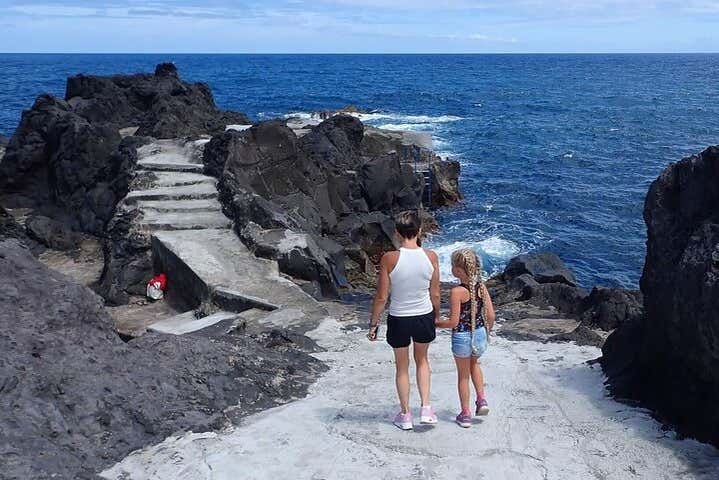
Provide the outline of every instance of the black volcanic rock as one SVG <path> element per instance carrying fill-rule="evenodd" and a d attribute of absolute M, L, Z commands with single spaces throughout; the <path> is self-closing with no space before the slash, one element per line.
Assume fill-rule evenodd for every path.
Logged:
<path fill-rule="evenodd" d="M 432 192 L 432 206 L 450 206 L 460 202 L 463 198 L 459 188 L 460 165 L 458 161 L 452 160 L 437 160 L 431 163 L 431 168 L 433 176 L 433 182 L 431 186 Z"/>
<path fill-rule="evenodd" d="M 25 111 L 0 164 L 0 198 L 5 206 L 31 208 L 35 213 L 69 223 L 70 227 L 98 235 L 103 234 L 119 200 L 126 195 L 136 162 L 132 138 L 123 141 L 119 130 L 137 126 L 137 136 L 145 135 L 161 138 L 169 138 L 220 133 L 228 123 L 249 123 L 243 114 L 219 111 L 206 84 L 188 84 L 180 79 L 173 64 L 164 64 L 157 67 L 156 74 L 117 75 L 108 77 L 79 75 L 68 78 L 65 101 L 49 95 L 40 95 L 30 110 Z"/>
<path fill-rule="evenodd" d="M 581 318 L 583 323 L 599 328 L 605 331 L 610 331 L 625 323 L 639 320 L 644 313 L 643 302 L 641 292 L 614 288 L 595 287 L 591 292 L 585 303 L 586 309 Z"/>
<path fill-rule="evenodd" d="M 576 280 L 574 274 L 566 266 L 559 257 L 552 253 L 537 253 L 533 254 L 521 255 L 510 260 L 504 271 L 504 277 L 507 281 L 524 274 L 529 274 L 539 283 L 564 283 L 570 286 L 576 286 Z"/>
<path fill-rule="evenodd" d="M 222 112 L 215 104 L 210 88 L 204 83 L 186 83 L 181 80 L 174 64 L 161 64 L 156 67 L 155 74 L 145 74 L 102 76 L 75 75 L 67 80 L 65 99 L 77 114 L 94 123 L 111 123 L 118 128 L 129 127 L 140 127 L 136 135 L 160 138 L 174 138 L 204 134 L 220 134 L 227 124 L 250 124 L 246 115 L 234 112 Z"/>
<path fill-rule="evenodd" d="M 3 353 L 0 365 L 0 441 L 3 478 L 41 478 L 88 479 L 135 450 L 161 441 L 173 433 L 190 430 L 197 432 L 221 428 L 232 420 L 226 416 L 226 408 L 240 406 L 233 415 L 246 414 L 278 404 L 304 393 L 317 374 L 326 368 L 322 363 L 298 349 L 293 338 L 280 332 L 270 334 L 284 339 L 280 344 L 268 342 L 262 335 L 256 340 L 238 333 L 213 336 L 199 332 L 180 336 L 147 334 L 128 343 L 123 342 L 112 330 L 112 321 L 104 309 L 101 299 L 88 289 L 41 265 L 15 240 L 0 241 L 0 298 L 4 299 L 0 319 L 0 349 Z"/>
<path fill-rule="evenodd" d="M 602 364 L 612 393 L 617 397 L 638 400 L 677 427 L 681 433 L 719 445 L 719 410 L 715 407 L 719 401 L 719 147 L 711 147 L 700 154 L 689 157 L 667 167 L 651 186 L 645 202 L 644 213 L 648 236 L 646 260 L 640 286 L 644 297 L 645 317 L 622 325 L 608 339 L 603 350 Z"/>
<path fill-rule="evenodd" d="M 402 210 L 421 207 L 423 182 L 409 164 L 401 163 L 395 155 L 389 154 L 367 158 L 362 151 L 363 125 L 356 117 L 338 114 L 312 128 L 307 134 L 300 138 L 282 121 L 262 122 L 242 132 L 230 131 L 213 137 L 204 150 L 205 172 L 218 177 L 221 200 L 227 213 L 234 219 L 237 230 L 248 245 L 267 256 L 277 259 L 282 271 L 293 276 L 320 283 L 323 291 L 332 292 L 344 284 L 344 248 L 360 248 L 373 257 L 394 247 L 392 214 Z M 280 242 L 279 238 L 302 238 L 307 247 L 296 248 L 283 255 L 271 244 Z"/>

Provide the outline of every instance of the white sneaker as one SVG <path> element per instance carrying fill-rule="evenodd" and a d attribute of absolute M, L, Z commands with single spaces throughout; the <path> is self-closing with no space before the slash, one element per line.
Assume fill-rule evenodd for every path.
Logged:
<path fill-rule="evenodd" d="M 394 419 L 393 424 L 402 430 L 412 430 L 413 428 L 412 416 L 410 412 L 406 413 L 399 412 Z"/>
<path fill-rule="evenodd" d="M 436 424 L 438 420 L 436 414 L 431 406 L 421 406 L 420 423 L 423 424 Z"/>

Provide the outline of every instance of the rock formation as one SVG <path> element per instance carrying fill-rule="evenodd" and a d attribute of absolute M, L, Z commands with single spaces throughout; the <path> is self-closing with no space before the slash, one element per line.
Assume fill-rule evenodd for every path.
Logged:
<path fill-rule="evenodd" d="M 624 324 L 608 338 L 603 350 L 602 362 L 610 390 L 617 397 L 638 400 L 678 428 L 680 432 L 719 445 L 719 410 L 715 407 L 719 401 L 719 147 L 715 146 L 667 167 L 651 186 L 645 202 L 644 217 L 647 227 L 647 255 L 641 282 L 646 314 Z"/>
<path fill-rule="evenodd" d="M 370 156 L 364 126 L 356 117 L 336 114 L 299 136 L 282 121 L 262 122 L 243 132 L 229 131 L 214 137 L 204 149 L 205 172 L 220 178 L 219 188 L 225 211 L 233 218 L 239 234 L 259 255 L 278 260 L 282 271 L 311 282 L 325 295 L 335 295 L 338 287 L 347 286 L 346 269 L 365 270 L 368 263 L 365 259 L 374 258 L 394 246 L 392 214 L 402 210 L 422 208 L 425 182 L 412 163 L 405 162 L 396 149 L 398 139 L 393 136 L 383 138 L 375 132 Z M 454 200 L 459 198 L 456 181 L 449 187 L 454 189 Z"/>
<path fill-rule="evenodd" d="M 643 315 L 640 292 L 613 288 L 595 287 L 591 293 L 577 286 L 574 274 L 556 255 L 549 253 L 533 253 L 519 256 L 511 259 L 502 274 L 488 281 L 499 316 L 505 320 L 500 333 L 510 338 L 549 341 L 575 341 L 579 344 L 601 346 L 608 331 L 635 320 Z"/>
<path fill-rule="evenodd" d="M 318 373 L 326 369 L 322 363 L 297 348 L 290 335 L 280 332 L 265 332 L 254 338 L 237 331 L 233 334 L 204 332 L 179 336 L 149 333 L 126 344 L 112 331 L 112 323 L 99 297 L 86 288 L 43 266 L 16 240 L 0 240 L 0 296 L 4 301 L 0 316 L 0 349 L 3 353 L 0 371 L 0 448 L 3 453 L 1 477 L 6 478 L 95 478 L 96 473 L 134 450 L 159 441 L 178 431 L 219 429 L 237 416 L 263 409 L 303 394 Z M 5 224 L 0 210 L 0 225 Z"/>
<path fill-rule="evenodd" d="M 78 75 L 68 79 L 65 100 L 42 94 L 30 109 L 24 112 L 19 126 L 8 144 L 6 153 L 0 164 L 0 199 L 6 207 L 25 207 L 34 209 L 40 214 L 66 221 L 73 228 L 100 235 L 113 214 L 117 202 L 126 195 L 134 166 L 132 143 L 121 143 L 122 137 L 129 134 L 167 138 L 219 133 L 227 123 L 248 123 L 243 114 L 220 111 L 215 105 L 209 88 L 204 84 L 189 84 L 181 81 L 173 64 L 158 65 L 154 75 L 144 74 L 103 77 Z"/>

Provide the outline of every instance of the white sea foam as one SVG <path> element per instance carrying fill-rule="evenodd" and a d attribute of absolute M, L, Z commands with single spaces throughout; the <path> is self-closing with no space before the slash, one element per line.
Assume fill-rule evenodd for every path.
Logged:
<path fill-rule="evenodd" d="M 440 115 L 436 116 L 424 115 L 407 115 L 395 113 L 368 113 L 350 112 L 348 114 L 356 117 L 365 122 L 386 122 L 408 124 L 422 124 L 445 123 L 459 121 L 465 118 L 452 115 Z M 317 117 L 317 113 L 305 112 L 291 112 L 284 115 L 285 118 L 298 117 L 296 118 L 308 119 Z"/>
<path fill-rule="evenodd" d="M 428 124 L 401 123 L 385 123 L 377 125 L 376 124 L 377 128 L 388 130 L 407 131 L 431 131 L 432 127 Z"/>
<path fill-rule="evenodd" d="M 427 115 L 408 115 L 392 113 L 352 113 L 352 115 L 369 122 L 374 121 L 386 120 L 397 121 L 404 123 L 430 123 L 445 123 L 459 121 L 464 119 L 463 117 L 448 115 L 431 116 Z"/>
<path fill-rule="evenodd" d="M 438 254 L 440 262 L 440 276 L 442 281 L 452 281 L 454 278 L 451 272 L 451 255 L 453 251 L 462 248 L 469 248 L 473 249 L 481 256 L 484 261 L 491 260 L 493 264 L 502 264 L 520 253 L 520 249 L 518 245 L 511 241 L 502 238 L 498 236 L 493 236 L 477 242 L 460 241 L 449 244 L 436 246 L 430 245 L 430 247 Z M 484 276 L 492 275 L 499 272 L 493 271 L 487 271 L 485 266 Z"/>

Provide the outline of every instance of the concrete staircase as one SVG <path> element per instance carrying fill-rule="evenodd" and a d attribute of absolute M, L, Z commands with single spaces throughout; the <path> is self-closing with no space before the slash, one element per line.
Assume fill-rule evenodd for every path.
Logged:
<path fill-rule="evenodd" d="M 203 174 L 201 159 L 205 141 L 159 140 L 138 149 L 138 169 L 134 187 L 119 206 L 119 212 L 136 211 L 132 230 L 150 238 L 155 271 L 167 273 L 168 279 L 168 294 L 180 296 L 184 302 L 196 308 L 218 311 L 202 318 L 191 311 L 166 319 L 157 319 L 146 328 L 160 332 L 175 334 L 189 333 L 222 322 L 252 321 L 258 324 L 279 327 L 300 327 L 311 319 L 326 317 L 326 310 L 294 283 L 280 275 L 276 262 L 255 257 L 240 240 L 232 228 L 232 221 L 223 214 L 214 178 Z"/>

